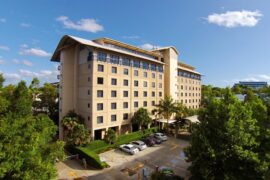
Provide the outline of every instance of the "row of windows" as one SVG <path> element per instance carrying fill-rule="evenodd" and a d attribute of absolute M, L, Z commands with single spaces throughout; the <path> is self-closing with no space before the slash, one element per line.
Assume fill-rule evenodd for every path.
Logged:
<path fill-rule="evenodd" d="M 105 121 L 104 120 L 103 116 L 97 116 L 97 124 L 101 124 Z M 118 115 L 114 114 L 112 115 L 111 116 L 111 122 L 113 122 L 117 121 L 117 116 Z M 128 120 L 129 116 L 129 114 L 128 113 L 124 113 L 122 118 L 124 119 L 122 120 Z"/>
<path fill-rule="evenodd" d="M 104 72 L 104 65 L 100 64 L 98 64 L 98 66 L 97 70 L 100 72 Z M 111 67 L 111 72 L 115 74 L 117 74 L 117 67 L 113 67 L 115 66 Z M 125 75 L 129 75 L 129 69 L 125 68 L 124 69 L 123 74 Z M 138 70 L 134 70 L 134 76 L 139 76 L 139 72 Z M 148 73 L 147 72 L 143 72 L 143 76 L 146 78 L 148 77 Z M 157 76 L 155 75 L 157 74 L 153 73 L 151 74 L 152 78 L 154 78 Z M 159 79 L 162 79 L 162 74 L 159 74 Z"/>
<path fill-rule="evenodd" d="M 179 93 L 176 94 L 179 95 L 180 94 L 182 98 L 184 96 L 189 97 L 187 96 L 191 97 L 193 97 L 197 96 L 195 97 L 202 95 L 199 93 L 185 93 L 181 92 L 181 94 Z"/>
<path fill-rule="evenodd" d="M 196 103 L 194 102 L 199 103 L 201 102 L 201 99 L 187 99 L 183 100 L 182 98 L 181 103 L 187 103 L 185 104 L 190 103 Z"/>
<path fill-rule="evenodd" d="M 102 85 L 104 84 L 104 78 L 102 77 L 97 77 L 97 84 Z M 115 78 L 111 78 L 111 85 L 117 85 L 117 79 Z M 129 85 L 129 81 L 126 79 L 124 79 L 123 82 L 123 86 L 127 86 Z M 138 87 L 139 86 L 139 82 L 138 80 L 134 80 L 134 87 Z M 147 81 L 143 81 L 143 87 L 148 87 L 148 83 Z M 151 85 L 154 89 L 155 87 L 155 82 L 152 82 Z M 159 88 L 162 88 L 162 83 L 159 83 Z"/>
<path fill-rule="evenodd" d="M 201 80 L 201 76 L 190 72 L 178 69 L 178 76 L 186 77 L 189 78 L 194 79 Z"/>
<path fill-rule="evenodd" d="M 120 56 L 114 55 L 110 55 L 110 58 L 107 54 L 107 53 L 102 52 L 98 52 L 97 59 L 98 61 L 109 62 L 113 64 L 120 64 L 126 66 L 130 66 L 138 68 L 141 68 L 154 71 L 163 72 L 163 65 L 158 65 L 153 63 L 149 63 L 144 61 L 136 60 L 125 57 L 122 57 L 120 60 Z M 93 60 L 93 53 L 91 52 L 90 51 L 87 60 L 89 61 Z"/>
<path fill-rule="evenodd" d="M 103 90 L 97 90 L 97 97 L 99 98 L 103 98 L 104 94 Z M 116 90 L 112 90 L 111 93 L 111 97 L 117 97 L 117 92 Z M 128 97 L 129 91 L 123 91 L 123 97 Z M 139 97 L 139 91 L 134 91 L 134 97 Z M 148 93 L 147 91 L 143 91 L 143 97 L 148 97 Z M 156 93 L 153 91 L 152 90 L 151 96 L 154 97 L 156 96 Z M 162 92 L 159 92 L 159 97 L 162 97 Z M 89 90 L 88 93 L 89 94 L 90 94 Z"/>
<path fill-rule="evenodd" d="M 104 110 L 104 104 L 102 103 L 97 103 L 97 111 L 101 111 Z M 112 103 L 111 104 L 111 108 L 109 109 L 113 110 L 116 110 L 117 108 L 117 104 L 118 103 L 114 102 Z M 123 108 L 125 109 L 129 108 L 129 103 L 127 102 L 123 102 Z M 138 101 L 134 101 L 134 108 L 138 108 L 139 107 L 139 103 Z M 147 107 L 148 106 L 148 102 L 147 101 L 143 101 L 143 107 Z M 151 101 L 151 106 L 155 106 L 155 104 L 156 106 L 155 101 Z M 89 104 L 88 108 L 90 106 Z"/>
<path fill-rule="evenodd" d="M 200 85 L 201 81 L 200 83 L 200 80 L 193 80 L 185 78 L 180 78 L 181 83 L 185 83 L 183 82 L 191 84 L 196 84 Z"/>
<path fill-rule="evenodd" d="M 202 89 L 200 87 L 186 86 L 185 85 L 185 90 L 194 90 L 199 91 Z M 182 91 L 183 89 L 184 91 L 184 86 L 183 85 L 180 86 Z M 177 86 L 177 89 L 179 89 L 179 86 Z"/>

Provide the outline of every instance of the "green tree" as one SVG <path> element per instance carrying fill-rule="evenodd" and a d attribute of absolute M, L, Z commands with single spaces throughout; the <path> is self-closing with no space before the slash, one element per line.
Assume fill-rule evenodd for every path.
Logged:
<path fill-rule="evenodd" d="M 189 168 L 192 175 L 191 179 L 266 179 L 269 168 L 269 162 L 261 156 L 257 150 L 260 145 L 258 138 L 260 133 L 258 123 L 257 125 L 257 120 L 252 117 L 252 110 L 249 105 L 239 102 L 233 95 L 229 89 L 226 89 L 222 99 L 211 98 L 199 114 L 200 121 L 201 123 L 194 126 L 190 146 L 186 148 L 187 160 L 192 163 Z"/>
<path fill-rule="evenodd" d="M 169 121 L 171 117 L 175 112 L 176 114 L 176 104 L 172 98 L 171 96 L 165 96 L 164 99 L 163 98 L 157 106 L 156 104 L 157 113 L 161 115 L 162 116 L 167 120 L 167 126 L 168 128 Z"/>
<path fill-rule="evenodd" d="M 141 129 L 143 126 L 143 128 L 151 123 L 152 120 L 147 109 L 143 108 L 139 108 L 134 114 L 131 120 L 133 124 L 135 124 L 139 125 L 139 129 Z"/>
<path fill-rule="evenodd" d="M 176 112 L 175 110 L 176 114 L 175 119 L 176 120 L 175 125 L 175 136 L 177 137 L 179 130 L 179 128 L 184 126 L 186 124 L 186 120 L 183 118 L 185 118 L 190 115 L 192 114 L 191 110 L 189 110 L 186 106 L 181 103 L 177 103 L 176 106 Z"/>
<path fill-rule="evenodd" d="M 112 128 L 109 128 L 105 135 L 104 140 L 108 143 L 110 144 L 114 144 L 115 143 L 117 138 L 116 133 Z"/>
<path fill-rule="evenodd" d="M 0 75 L 0 90 L 3 86 L 3 84 L 5 80 L 2 73 Z"/>

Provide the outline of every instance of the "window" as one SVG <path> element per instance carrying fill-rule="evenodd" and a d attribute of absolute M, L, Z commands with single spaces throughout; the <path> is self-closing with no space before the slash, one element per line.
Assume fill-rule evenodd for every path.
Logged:
<path fill-rule="evenodd" d="M 152 97 L 155 97 L 155 93 L 156 92 L 152 91 Z"/>
<path fill-rule="evenodd" d="M 152 82 L 152 88 L 155 88 L 155 82 Z"/>
<path fill-rule="evenodd" d="M 147 97 L 147 91 L 144 91 L 143 94 L 144 97 Z"/>
<path fill-rule="evenodd" d="M 123 91 L 123 97 L 128 97 L 128 91 Z"/>
<path fill-rule="evenodd" d="M 152 71 L 156 71 L 156 65 L 155 64 L 151 64 L 151 69 Z"/>
<path fill-rule="evenodd" d="M 129 73 L 128 69 L 126 68 L 124 68 L 124 75 L 128 75 Z"/>
<path fill-rule="evenodd" d="M 128 120 L 128 113 L 124 113 L 123 116 L 123 120 Z"/>
<path fill-rule="evenodd" d="M 123 108 L 128 108 L 128 102 L 124 102 L 123 104 Z"/>
<path fill-rule="evenodd" d="M 144 107 L 147 107 L 147 101 L 144 101 L 143 104 Z"/>
<path fill-rule="evenodd" d="M 147 81 L 144 81 L 143 84 L 144 87 L 147 87 Z"/>
<path fill-rule="evenodd" d="M 162 83 L 159 83 L 159 88 L 162 88 Z"/>
<path fill-rule="evenodd" d="M 104 72 L 104 65 L 98 64 L 98 71 L 100 72 Z"/>
<path fill-rule="evenodd" d="M 111 93 L 111 97 L 117 97 L 117 92 L 114 90 L 112 90 Z"/>
<path fill-rule="evenodd" d="M 89 91 L 88 89 L 87 94 L 90 95 L 90 90 Z"/>
<path fill-rule="evenodd" d="M 155 73 L 152 73 L 152 77 L 154 80 L 155 76 Z"/>
<path fill-rule="evenodd" d="M 90 116 L 89 117 L 88 115 L 87 120 L 90 121 Z"/>
<path fill-rule="evenodd" d="M 129 66 L 130 66 L 130 59 L 124 57 L 122 60 L 122 65 Z"/>
<path fill-rule="evenodd" d="M 111 85 L 117 85 L 117 79 L 116 78 L 112 78 L 111 81 Z"/>
<path fill-rule="evenodd" d="M 90 82 L 90 77 L 88 77 L 88 82 Z"/>
<path fill-rule="evenodd" d="M 159 79 L 162 79 L 162 74 L 159 74 Z"/>
<path fill-rule="evenodd" d="M 134 107 L 137 108 L 138 106 L 138 101 L 134 101 Z"/>
<path fill-rule="evenodd" d="M 143 75 L 146 79 L 147 77 L 147 72 L 144 72 Z"/>
<path fill-rule="evenodd" d="M 117 72 L 117 67 L 112 67 L 111 70 L 112 73 L 116 74 Z"/>
<path fill-rule="evenodd" d="M 88 54 L 87 60 L 88 62 L 93 60 L 93 52 L 90 51 Z"/>
<path fill-rule="evenodd" d="M 102 124 L 103 122 L 103 116 L 97 116 L 97 124 Z"/>
<path fill-rule="evenodd" d="M 111 55 L 110 58 L 110 62 L 114 64 L 119 64 L 119 56 L 113 55 Z"/>
<path fill-rule="evenodd" d="M 111 115 L 111 121 L 114 122 L 118 119 L 116 117 L 118 116 L 114 115 Z"/>
<path fill-rule="evenodd" d="M 134 70 L 134 76 L 138 76 L 139 75 L 138 70 Z"/>
<path fill-rule="evenodd" d="M 87 104 L 88 108 L 90 108 L 90 104 L 89 103 Z"/>
<path fill-rule="evenodd" d="M 159 96 L 162 97 L 162 92 L 159 92 Z"/>
<path fill-rule="evenodd" d="M 98 52 L 98 59 L 96 60 L 101 61 L 102 61 L 106 62 L 107 54 L 102 52 Z"/>
<path fill-rule="evenodd" d="M 139 82 L 136 80 L 134 80 L 134 86 L 137 87 L 139 86 Z"/>
<path fill-rule="evenodd" d="M 155 106 L 155 101 L 153 101 L 151 102 L 152 106 Z"/>
<path fill-rule="evenodd" d="M 103 84 L 104 83 L 104 79 L 102 77 L 98 77 L 97 80 L 97 84 Z"/>
<path fill-rule="evenodd" d="M 133 67 L 141 68 L 140 67 L 140 61 L 136 60 L 133 60 Z"/>
<path fill-rule="evenodd" d="M 138 97 L 138 91 L 134 91 L 134 97 Z"/>
<path fill-rule="evenodd" d="M 145 62 L 143 62 L 143 69 L 149 69 L 149 63 Z"/>
<path fill-rule="evenodd" d="M 111 109 L 117 109 L 117 103 L 111 103 Z"/>
<path fill-rule="evenodd" d="M 103 103 L 97 103 L 97 110 L 99 111 L 103 110 Z"/>
<path fill-rule="evenodd" d="M 97 97 L 101 98 L 102 96 L 103 98 L 103 90 L 97 90 Z"/>
<path fill-rule="evenodd" d="M 123 81 L 123 85 L 126 86 L 128 86 L 128 80 L 124 79 Z"/>
<path fill-rule="evenodd" d="M 163 72 L 163 66 L 162 65 L 158 65 L 158 70 L 159 72 Z"/>
<path fill-rule="evenodd" d="M 88 64 L 88 69 L 91 69 L 91 64 Z"/>
<path fill-rule="evenodd" d="M 183 85 L 181 85 L 181 90 L 183 90 Z"/>

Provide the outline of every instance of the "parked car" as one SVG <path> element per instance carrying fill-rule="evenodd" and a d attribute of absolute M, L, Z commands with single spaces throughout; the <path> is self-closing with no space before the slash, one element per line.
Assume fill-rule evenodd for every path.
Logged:
<path fill-rule="evenodd" d="M 162 142 L 163 141 L 159 139 L 154 136 L 154 134 L 150 135 L 149 138 L 153 140 L 155 144 L 161 144 Z"/>
<path fill-rule="evenodd" d="M 135 145 L 129 144 L 124 144 L 120 146 L 120 148 L 121 150 L 130 154 L 133 155 L 139 152 L 139 149 L 134 146 Z"/>
<path fill-rule="evenodd" d="M 130 143 L 133 145 L 141 151 L 145 149 L 147 147 L 145 143 L 146 142 L 140 141 L 134 141 Z"/>
<path fill-rule="evenodd" d="M 162 141 L 166 141 L 167 140 L 167 136 L 162 133 L 155 133 L 154 136 L 155 138 L 161 140 Z"/>
<path fill-rule="evenodd" d="M 150 137 L 148 137 L 142 140 L 146 145 L 150 147 L 155 145 L 156 143 L 155 144 L 155 139 Z"/>

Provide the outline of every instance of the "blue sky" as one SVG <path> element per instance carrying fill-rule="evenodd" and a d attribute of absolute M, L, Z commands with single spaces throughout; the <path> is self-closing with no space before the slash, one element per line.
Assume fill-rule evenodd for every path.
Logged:
<path fill-rule="evenodd" d="M 4 74 L 8 83 L 14 83 L 22 79 L 28 81 L 35 75 L 43 81 L 56 82 L 57 64 L 49 61 L 50 57 L 62 36 L 68 34 L 88 39 L 93 39 L 101 37 L 107 37 L 145 48 L 151 48 L 155 46 L 163 46 L 174 45 L 180 52 L 179 60 L 197 67 L 198 71 L 204 74 L 203 83 L 218 86 L 226 86 L 240 80 L 257 80 L 270 81 L 270 0 L 264 0 L 172 0 L 168 1 L 156 0 L 146 0 L 129 1 L 123 0 L 113 1 L 103 0 L 93 1 L 49 0 L 28 0 L 24 1 L 18 0 L 1 0 L 0 5 L 0 72 Z"/>

